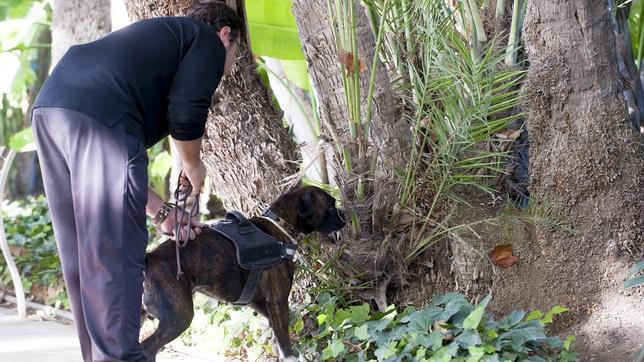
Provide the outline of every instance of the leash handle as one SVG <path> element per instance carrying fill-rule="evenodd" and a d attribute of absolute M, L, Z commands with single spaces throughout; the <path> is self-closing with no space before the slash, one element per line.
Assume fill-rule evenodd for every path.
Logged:
<path fill-rule="evenodd" d="M 177 186 L 174 192 L 174 197 L 177 204 L 182 201 L 185 201 L 191 194 L 193 189 L 191 184 L 189 180 L 183 191 L 181 191 L 181 176 L 183 172 L 184 171 L 180 171 L 178 179 L 177 182 Z"/>
<path fill-rule="evenodd" d="M 189 241 L 189 235 L 191 227 L 192 218 L 198 216 L 199 210 L 199 196 L 196 196 L 195 200 L 189 212 L 187 209 L 187 201 L 192 192 L 192 186 L 189 182 L 182 192 L 181 189 L 181 172 L 180 172 L 176 188 L 174 192 L 174 196 L 176 203 L 174 210 L 175 222 L 174 234 L 175 238 L 175 247 L 177 266 L 177 279 L 178 281 L 183 274 L 181 269 L 180 256 L 180 249 L 186 246 Z M 188 229 L 185 240 L 181 240 L 181 227 L 185 221 Z M 181 213 L 180 218 L 179 213 Z"/>

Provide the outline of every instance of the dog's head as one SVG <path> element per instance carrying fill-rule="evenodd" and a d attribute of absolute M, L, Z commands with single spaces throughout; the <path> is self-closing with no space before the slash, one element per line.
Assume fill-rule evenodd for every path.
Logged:
<path fill-rule="evenodd" d="M 320 188 L 313 186 L 304 186 L 295 188 L 284 194 L 271 205 L 271 209 L 280 217 L 293 227 L 299 231 L 308 234 L 316 231 L 324 234 L 328 234 L 342 229 L 345 225 L 344 212 L 336 207 L 336 200 L 326 192 Z"/>

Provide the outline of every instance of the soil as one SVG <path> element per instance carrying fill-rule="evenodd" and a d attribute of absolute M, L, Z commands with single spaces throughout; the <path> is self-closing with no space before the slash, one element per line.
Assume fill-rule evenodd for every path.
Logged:
<path fill-rule="evenodd" d="M 471 281 L 471 285 L 479 284 L 479 289 L 465 287 L 455 283 L 452 265 L 453 255 L 447 240 L 438 243 L 427 250 L 409 270 L 408 283 L 401 292 L 399 285 L 393 285 L 388 297 L 400 305 L 424 306 L 437 293 L 456 291 L 465 292 L 474 302 L 491 290 L 493 297 L 488 310 L 499 319 L 514 310 L 531 311 L 537 309 L 545 312 L 557 304 L 571 310 L 557 317 L 547 330 L 563 338 L 571 334 L 577 336 L 573 346 L 580 356 L 580 361 L 631 361 L 644 343 L 644 286 L 626 290 L 621 286 L 629 268 L 641 253 L 632 248 L 630 252 L 619 247 L 617 242 L 593 242 L 595 233 L 607 233 L 600 229 L 588 231 L 578 230 L 573 234 L 565 229 L 546 226 L 545 220 L 558 221 L 562 226 L 570 221 L 572 227 L 583 227 L 572 220 L 561 220 L 557 206 L 551 206 L 550 211 L 535 214 L 546 219 L 536 224 L 518 220 L 514 217 L 533 215 L 534 211 L 510 211 L 490 206 L 490 196 L 470 194 L 468 200 L 476 200 L 471 208 L 466 208 L 455 217 L 453 223 L 464 223 L 501 213 L 507 215 L 499 223 L 479 225 L 463 236 L 479 242 L 472 244 L 484 265 L 478 268 L 486 273 Z M 492 264 L 488 256 L 495 245 L 512 244 L 514 254 L 519 260 L 509 268 L 501 268 Z"/>

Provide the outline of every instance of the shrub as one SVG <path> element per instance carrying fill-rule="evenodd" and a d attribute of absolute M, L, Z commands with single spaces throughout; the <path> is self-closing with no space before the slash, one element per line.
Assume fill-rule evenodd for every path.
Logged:
<path fill-rule="evenodd" d="M 50 217 L 45 197 L 39 196 L 11 202 L 5 202 L 2 206 L 2 215 L 6 235 L 17 265 L 25 291 L 37 294 L 37 298 L 47 304 L 55 304 L 68 308 L 67 296 L 64 290 L 64 284 Z M 4 288 L 10 284 L 11 280 L 8 268 L 2 259 L 0 266 L 0 287 Z"/>
<path fill-rule="evenodd" d="M 304 308 L 303 317 L 292 324 L 292 330 L 299 338 L 295 348 L 300 352 L 301 360 L 397 361 L 575 361 L 576 357 L 569 347 L 574 339 L 571 335 L 564 341 L 557 337 L 548 337 L 544 328 L 555 315 L 568 310 L 558 306 L 545 314 L 535 311 L 527 315 L 521 311 L 515 311 L 497 322 L 485 311 L 490 295 L 477 305 L 472 305 L 461 294 L 449 293 L 434 297 L 430 305 L 420 310 L 408 308 L 399 313 L 392 305 L 385 313 L 371 312 L 369 305 L 365 304 L 338 309 L 336 299 L 326 294 L 318 297 L 318 303 Z"/>

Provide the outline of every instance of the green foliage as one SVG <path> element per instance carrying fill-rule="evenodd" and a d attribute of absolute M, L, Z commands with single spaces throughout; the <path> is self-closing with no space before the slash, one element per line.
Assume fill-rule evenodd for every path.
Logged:
<path fill-rule="evenodd" d="M 250 37 L 252 50 L 255 55 L 280 59 L 285 74 L 288 80 L 303 89 L 310 90 L 310 82 L 303 54 L 301 50 L 301 44 L 295 19 L 291 10 L 292 0 L 250 0 L 245 2 Z"/>
<path fill-rule="evenodd" d="M 10 147 L 18 152 L 22 152 L 35 151 L 35 142 L 33 137 L 33 133 L 31 127 L 28 127 L 16 133 L 9 138 L 8 146 Z"/>
<path fill-rule="evenodd" d="M 26 16 L 34 1 L 32 0 L 0 0 L 0 19 L 2 20 L 12 18 L 21 18 Z"/>
<path fill-rule="evenodd" d="M 0 0 L 0 7 L 0 38 L 0 67 L 4 70 L 0 75 L 0 144 L 6 145 L 14 133 L 28 125 L 24 118 L 28 103 L 28 93 L 37 81 L 37 76 L 34 68 L 38 58 L 38 49 L 50 45 L 36 43 L 40 35 L 47 27 L 49 16 L 51 10 L 47 1 L 28 1 Z"/>
<path fill-rule="evenodd" d="M 8 242 L 16 254 L 15 261 L 20 273 L 24 287 L 28 291 L 34 286 L 47 289 L 52 288 L 62 290 L 63 284 L 62 272 L 55 242 L 51 220 L 46 201 L 43 195 L 9 203 L 5 202 L 2 206 L 2 216 Z M 43 302 L 51 304 L 55 303 L 67 306 L 67 297 L 63 291 Z M 1 284 L 7 286 L 11 279 L 8 268 L 4 264 L 0 266 Z"/>
<path fill-rule="evenodd" d="M 47 2 L 34 2 L 28 13 L 23 18 L 0 21 L 0 63 L 6 68 L 2 76 L 3 82 L 0 92 L 9 94 L 12 106 L 18 107 L 28 88 L 35 81 L 36 76 L 31 63 L 36 55 L 35 49 L 46 45 L 37 44 L 38 37 L 45 26 L 48 25 L 49 9 Z"/>
<path fill-rule="evenodd" d="M 148 167 L 149 186 L 164 200 L 168 200 L 169 196 L 168 185 L 168 178 L 172 167 L 173 161 L 172 156 L 165 149 L 168 141 L 167 139 L 158 143 L 147 151 L 149 160 Z"/>
<path fill-rule="evenodd" d="M 644 28 L 643 24 L 644 16 L 644 1 L 640 0 L 633 0 L 630 6 L 628 18 L 628 25 L 630 33 L 630 38 L 632 43 L 633 53 L 637 65 L 640 66 L 640 61 L 642 57 L 642 51 L 644 39 Z"/>
<path fill-rule="evenodd" d="M 420 310 L 408 308 L 400 313 L 391 305 L 385 313 L 371 312 L 367 304 L 345 308 L 338 307 L 336 299 L 326 294 L 319 296 L 318 303 L 303 308 L 300 312 L 304 317 L 291 324 L 291 332 L 300 338 L 296 347 L 302 360 L 391 361 L 548 361 L 575 361 L 577 356 L 571 350 L 572 336 L 563 341 L 556 337 L 549 337 L 544 329 L 546 322 L 539 320 L 527 320 L 525 312 L 515 311 L 497 322 L 484 310 L 491 297 L 487 297 L 477 306 L 471 305 L 461 294 L 451 293 L 436 296 L 430 305 Z M 553 314 L 561 313 L 561 307 L 554 307 Z M 306 324 L 315 326 L 306 328 Z"/>
<path fill-rule="evenodd" d="M 217 302 L 198 293 L 195 297 L 195 314 L 190 328 L 181 335 L 180 339 L 182 343 L 188 346 L 198 346 L 205 353 L 222 356 L 231 355 L 251 361 L 261 360 L 265 357 L 276 354 L 271 344 L 272 333 L 265 318 L 256 316 L 250 308 L 237 307 Z"/>
<path fill-rule="evenodd" d="M 301 361 L 463 361 L 576 361 L 576 355 L 572 349 L 573 336 L 569 336 L 564 340 L 550 336 L 544 328 L 549 322 L 541 312 L 527 314 L 522 311 L 514 311 L 496 322 L 485 309 L 490 300 L 489 295 L 477 305 L 470 304 L 463 295 L 455 293 L 436 295 L 428 306 L 417 310 L 411 307 L 401 310 L 390 305 L 385 312 L 373 312 L 368 304 L 342 306 L 337 297 L 327 293 L 321 293 L 313 304 L 310 299 L 301 304 L 292 306 L 290 325 L 290 335 Z M 179 339 L 187 346 L 197 346 L 205 353 L 251 360 L 266 360 L 276 355 L 272 340 L 272 333 L 265 318 L 255 315 L 250 308 L 232 306 L 219 303 L 197 293 L 195 307 L 195 316 L 191 326 Z M 556 305 L 545 315 L 565 313 L 565 308 Z"/>
<path fill-rule="evenodd" d="M 301 45 L 297 30 L 296 22 L 291 10 L 292 4 L 292 0 L 250 0 L 245 2 L 245 8 L 247 15 L 251 45 L 255 54 L 268 56 L 279 59 L 294 60 L 304 60 L 304 56 L 301 50 Z"/>
<path fill-rule="evenodd" d="M 628 279 L 624 283 L 624 288 L 628 288 L 643 284 L 644 284 L 644 275 L 640 275 L 644 270 L 644 260 L 643 260 L 636 263 L 633 267 L 628 273 Z"/>

